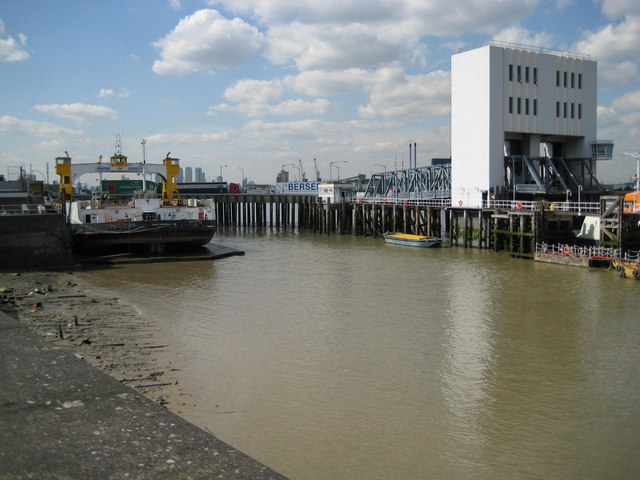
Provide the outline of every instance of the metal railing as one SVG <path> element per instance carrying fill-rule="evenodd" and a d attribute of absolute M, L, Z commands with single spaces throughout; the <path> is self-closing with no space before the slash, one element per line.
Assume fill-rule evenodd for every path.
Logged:
<path fill-rule="evenodd" d="M 549 245 L 544 243 L 536 243 L 536 254 L 542 254 L 557 255 L 597 259 L 606 259 L 619 258 L 621 249 L 590 246 L 580 246 L 564 244 Z"/>
<path fill-rule="evenodd" d="M 351 203 L 372 204 L 381 204 L 418 206 L 451 207 L 451 198 L 413 198 L 391 197 L 375 197 L 368 196 L 364 197 L 351 197 Z"/>
<path fill-rule="evenodd" d="M 52 205 L 42 205 L 23 204 L 19 205 L 0 205 L 0 215 L 32 215 L 61 214 L 62 210 Z"/>
<path fill-rule="evenodd" d="M 624 256 L 624 260 L 632 261 L 636 262 L 640 262 L 640 251 L 633 251 L 631 250 L 626 252 Z"/>
<path fill-rule="evenodd" d="M 560 212 L 583 213 L 589 213 L 600 214 L 600 202 L 548 202 L 530 201 L 508 200 L 488 200 L 485 205 L 485 208 L 490 208 L 512 210 L 537 210 L 543 207 L 547 210 Z"/>

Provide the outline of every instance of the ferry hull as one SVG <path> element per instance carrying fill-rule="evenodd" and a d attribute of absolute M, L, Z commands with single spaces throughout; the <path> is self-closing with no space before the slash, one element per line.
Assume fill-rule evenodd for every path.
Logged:
<path fill-rule="evenodd" d="M 171 247 L 193 247 L 205 245 L 211 241 L 216 231 L 216 220 L 159 220 L 157 221 L 140 221 L 85 224 L 72 224 L 71 228 L 74 250 L 85 251 L 111 249 L 120 249 L 140 247 L 166 246 Z"/>

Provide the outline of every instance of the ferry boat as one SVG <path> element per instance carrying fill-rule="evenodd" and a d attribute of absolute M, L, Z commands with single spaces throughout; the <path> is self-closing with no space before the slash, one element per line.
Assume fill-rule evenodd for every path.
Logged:
<path fill-rule="evenodd" d="M 179 169 L 179 159 L 166 157 L 161 165 L 141 163 L 131 165 L 120 151 L 115 153 L 108 163 L 72 164 L 69 155 L 56 158 L 56 170 L 60 178 L 60 189 L 64 202 L 63 206 L 70 226 L 74 250 L 84 251 L 134 249 L 141 247 L 146 249 L 148 253 L 163 253 L 167 247 L 175 246 L 186 247 L 201 246 L 210 242 L 216 232 L 216 224 L 212 211 L 199 201 L 192 199 L 188 200 L 180 198 L 176 180 Z M 110 173 L 133 172 L 142 174 L 144 179 L 146 174 L 158 174 L 162 179 L 162 193 L 158 194 L 155 190 L 141 190 L 126 198 L 113 196 L 104 191 L 90 200 L 74 200 L 72 185 L 81 175 L 88 173 Z"/>
<path fill-rule="evenodd" d="M 420 247 L 437 247 L 441 245 L 441 239 L 435 237 L 400 233 L 386 233 L 382 235 L 387 243 L 397 244 Z"/>

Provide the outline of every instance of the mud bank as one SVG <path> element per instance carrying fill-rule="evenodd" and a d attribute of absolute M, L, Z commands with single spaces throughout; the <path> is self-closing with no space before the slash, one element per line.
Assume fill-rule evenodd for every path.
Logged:
<path fill-rule="evenodd" d="M 134 306 L 122 302 L 119 298 L 101 294 L 84 286 L 73 272 L 0 272 L 0 309 L 16 317 L 49 343 L 82 357 L 95 366 L 159 404 L 166 405 L 168 393 L 177 386 L 177 378 L 168 359 L 162 363 L 157 354 L 165 345 L 154 344 L 150 339 L 151 326 L 142 316 L 137 314 Z"/>

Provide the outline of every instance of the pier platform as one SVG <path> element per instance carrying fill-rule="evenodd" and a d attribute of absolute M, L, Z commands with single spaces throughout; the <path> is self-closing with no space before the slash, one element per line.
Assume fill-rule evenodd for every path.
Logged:
<path fill-rule="evenodd" d="M 233 256 L 243 256 L 245 252 L 231 247 L 210 243 L 205 246 L 182 253 L 181 252 L 169 253 L 158 255 L 152 255 L 128 253 L 96 256 L 92 255 L 76 255 L 76 262 L 79 264 L 105 264 L 116 265 L 142 263 L 156 263 L 167 262 L 216 260 Z"/>
<path fill-rule="evenodd" d="M 0 478 L 63 478 L 67 479 L 108 478 L 148 479 L 153 478 L 201 479 L 220 478 L 231 479 L 280 480 L 284 477 L 150 400 L 75 355 L 48 345 L 17 318 L 15 313 L 0 309 L 0 401 Z"/>

